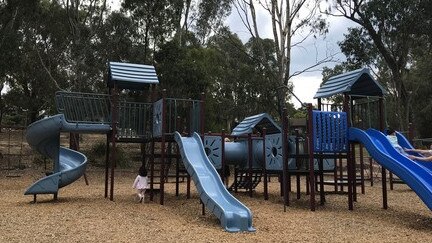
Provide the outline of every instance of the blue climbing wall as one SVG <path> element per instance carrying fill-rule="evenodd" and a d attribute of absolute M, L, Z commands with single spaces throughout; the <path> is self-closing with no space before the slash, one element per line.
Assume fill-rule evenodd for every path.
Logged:
<path fill-rule="evenodd" d="M 314 152 L 332 153 L 341 152 L 346 152 L 348 149 L 348 133 L 347 114 L 344 112 L 333 112 L 313 111 L 313 140 Z"/>

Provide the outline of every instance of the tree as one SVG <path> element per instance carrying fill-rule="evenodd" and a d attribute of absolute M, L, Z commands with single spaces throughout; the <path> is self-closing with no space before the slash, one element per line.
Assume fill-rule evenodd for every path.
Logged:
<path fill-rule="evenodd" d="M 2 52 L 0 60 L 7 60 L 2 69 L 2 75 L 3 81 L 7 83 L 10 88 L 10 93 L 9 98 L 4 101 L 9 101 L 8 107 L 15 107 L 19 105 L 20 109 L 28 110 L 29 117 L 29 121 L 34 121 L 45 112 L 52 110 L 54 101 L 53 96 L 58 87 L 66 82 L 65 71 L 59 67 L 64 66 L 64 51 L 65 35 L 61 32 L 62 28 L 61 23 L 51 28 L 59 28 L 56 33 L 48 31 L 53 22 L 57 22 L 61 13 L 57 4 L 46 1 L 32 1 L 31 3 L 19 1 L 11 1 L 4 5 L 5 9 L 12 10 L 12 19 L 6 25 L 11 24 L 9 31 L 4 32 L 3 39 L 3 48 L 8 51 Z"/>
<path fill-rule="evenodd" d="M 278 114 L 275 88 L 277 85 L 267 70 L 260 64 L 265 60 L 269 62 L 267 65 L 275 70 L 276 61 L 273 55 L 274 51 L 274 45 L 273 41 L 269 39 L 263 40 L 263 43 L 258 44 L 256 39 L 251 38 L 246 44 L 243 44 L 237 35 L 230 32 L 228 28 L 221 28 L 217 34 L 209 39 L 207 48 L 214 49 L 214 55 L 212 67 L 214 67 L 213 74 L 210 84 L 212 88 L 210 92 L 213 112 L 213 121 L 218 124 L 223 124 L 225 128 L 230 126 L 235 120 L 239 120 L 252 114 L 266 112 L 274 115 Z M 261 56 L 261 52 L 258 46 L 262 44 L 265 48 L 265 57 Z"/>
<path fill-rule="evenodd" d="M 319 13 L 319 8 L 320 0 L 311 1 L 301 0 L 300 1 L 270 0 L 255 1 L 251 0 L 237 0 L 234 3 L 238 13 L 246 27 L 254 39 L 260 40 L 259 24 L 257 18 L 257 14 L 256 5 L 261 6 L 269 15 L 271 20 L 275 53 L 277 62 L 277 67 L 274 79 L 277 80 L 278 85 L 275 87 L 278 91 L 278 102 L 279 112 L 281 113 L 283 107 L 285 107 L 288 96 L 288 90 L 292 90 L 292 85 L 289 83 L 291 78 L 311 69 L 327 61 L 331 60 L 330 56 L 316 62 L 316 64 L 296 72 L 291 72 L 290 66 L 291 62 L 291 48 L 302 45 L 301 44 L 307 39 L 317 33 L 324 34 L 327 30 L 326 22 L 322 19 Z M 265 61 L 261 63 L 266 69 L 271 70 Z M 300 36 L 300 40 L 295 42 L 293 41 L 295 36 Z M 264 48 L 261 44 L 261 56 L 264 56 Z"/>
<path fill-rule="evenodd" d="M 74 91 L 89 92 L 100 82 L 102 82 L 102 77 L 103 77 L 98 69 L 92 69 L 96 65 L 93 50 L 96 34 L 103 25 L 105 16 L 108 10 L 106 0 L 65 0 L 61 6 L 65 12 L 64 18 L 62 21 L 67 23 L 66 35 L 70 41 L 65 58 L 69 59 L 69 64 L 68 68 L 70 72 L 68 77 L 70 81 L 67 90 Z"/>
<path fill-rule="evenodd" d="M 359 28 L 351 30 L 351 37 L 356 36 L 360 41 L 361 45 L 342 45 L 343 51 L 349 58 L 356 59 L 361 59 L 369 53 L 372 53 L 372 60 L 379 64 L 381 59 L 387 66 L 382 68 L 380 73 L 383 74 L 387 69 L 391 76 L 386 84 L 388 89 L 393 97 L 396 104 L 400 109 L 397 113 L 401 129 L 405 130 L 408 124 L 411 120 L 411 101 L 407 87 L 407 73 L 411 64 L 410 55 L 414 46 L 416 46 L 417 39 L 413 32 L 413 26 L 419 23 L 418 14 L 422 0 L 411 1 L 403 0 L 405 1 L 394 0 L 386 1 L 372 0 L 368 1 L 350 0 L 334 1 L 334 11 L 332 15 L 344 17 L 360 25 Z M 375 54 L 379 55 L 377 60 Z"/>

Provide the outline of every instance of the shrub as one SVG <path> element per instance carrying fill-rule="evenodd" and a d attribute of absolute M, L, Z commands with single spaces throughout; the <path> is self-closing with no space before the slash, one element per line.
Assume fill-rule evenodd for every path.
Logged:
<path fill-rule="evenodd" d="M 91 165 L 99 167 L 104 167 L 105 165 L 105 158 L 106 146 L 105 142 L 100 141 L 92 146 L 89 152 L 86 154 Z M 115 153 L 116 151 L 117 159 L 117 166 L 121 168 L 130 168 L 131 166 L 130 159 L 126 152 L 125 152 L 123 148 L 116 146 Z M 110 151 L 111 154 L 114 151 Z"/>

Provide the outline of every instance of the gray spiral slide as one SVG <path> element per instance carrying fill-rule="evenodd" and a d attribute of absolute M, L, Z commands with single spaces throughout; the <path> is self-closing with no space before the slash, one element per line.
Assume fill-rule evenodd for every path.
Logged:
<path fill-rule="evenodd" d="M 201 199 L 204 204 L 220 221 L 223 228 L 228 232 L 249 231 L 255 231 L 252 225 L 252 214 L 249 209 L 229 193 L 223 184 L 216 170 L 207 157 L 200 136 L 196 133 L 191 137 L 182 137 L 177 131 L 175 134 L 175 141 L 178 143 L 183 162 L 188 172 L 191 176 L 196 186 Z"/>
<path fill-rule="evenodd" d="M 27 129 L 26 136 L 27 141 L 32 148 L 47 157 L 53 159 L 54 163 L 53 173 L 42 178 L 35 182 L 25 191 L 24 195 L 51 194 L 57 195 L 59 189 L 70 184 L 78 179 L 84 174 L 87 163 L 87 157 L 82 153 L 66 148 L 60 146 L 60 132 L 93 133 L 106 133 L 110 131 L 110 126 L 106 124 L 93 124 L 71 123 L 66 120 L 63 114 L 52 116 L 32 123 Z"/>

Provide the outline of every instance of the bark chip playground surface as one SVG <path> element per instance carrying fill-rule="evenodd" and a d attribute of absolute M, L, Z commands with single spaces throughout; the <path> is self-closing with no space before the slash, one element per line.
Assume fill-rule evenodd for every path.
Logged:
<path fill-rule="evenodd" d="M 432 242 L 432 213 L 422 202 L 416 194 L 405 185 L 396 183 L 394 190 L 388 192 L 389 209 L 382 210 L 381 183 L 377 181 L 373 187 L 367 186 L 365 194 L 359 194 L 354 211 L 347 210 L 347 195 L 327 194 L 325 206 L 318 206 L 315 212 L 309 211 L 309 197 L 303 192 L 299 200 L 293 191 L 290 196 L 291 204 L 285 212 L 280 195 L 277 179 L 273 178 L 269 185 L 270 197 L 268 201 L 264 201 L 262 183 L 256 190 L 252 198 L 245 193 L 234 194 L 238 199 L 251 209 L 253 216 L 253 224 L 256 229 L 256 233 L 227 233 L 220 227 L 220 223 L 216 217 L 208 212 L 204 215 L 201 214 L 201 207 L 193 182 L 191 199 L 186 199 L 186 182 L 180 185 L 181 196 L 175 197 L 175 183 L 166 183 L 165 205 L 159 205 L 159 196 L 152 202 L 138 203 L 135 199 L 132 183 L 136 175 L 132 170 L 116 170 L 115 193 L 114 203 L 104 198 L 104 173 L 102 169 L 91 168 L 86 172 L 90 185 L 86 185 L 83 178 L 60 190 L 58 200 L 53 203 L 51 195 L 39 195 L 37 203 L 32 204 L 33 196 L 23 196 L 25 189 L 35 181 L 43 176 L 43 171 L 29 168 L 25 170 L 12 171 L 0 170 L 0 242 L 428 242 Z"/>

